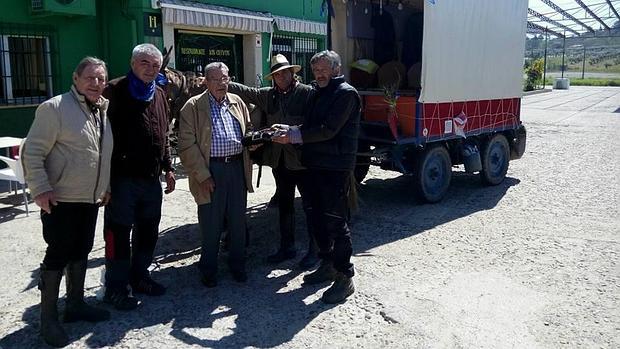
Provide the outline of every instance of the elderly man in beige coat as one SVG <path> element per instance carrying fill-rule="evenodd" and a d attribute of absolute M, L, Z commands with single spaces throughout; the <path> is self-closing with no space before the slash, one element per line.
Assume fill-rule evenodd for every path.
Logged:
<path fill-rule="evenodd" d="M 207 287 L 216 287 L 217 262 L 221 234 L 225 220 L 230 237 L 229 265 L 233 278 L 239 282 L 246 282 L 245 260 L 246 224 L 245 213 L 247 201 L 247 191 L 252 192 L 252 170 L 248 150 L 242 146 L 241 141 L 246 129 L 250 125 L 248 108 L 237 95 L 226 93 L 230 79 L 228 75 L 229 69 L 224 63 L 215 62 L 207 65 L 205 69 L 207 90 L 201 94 L 190 98 L 180 111 L 178 149 L 182 164 L 188 173 L 190 190 L 198 206 L 198 216 L 202 242 L 201 258 L 199 263 L 203 284 Z"/>
<path fill-rule="evenodd" d="M 73 85 L 69 92 L 52 98 L 38 106 L 22 152 L 26 180 L 36 204 L 41 208 L 41 218 L 47 250 L 42 264 L 39 287 L 41 291 L 41 335 L 48 344 L 58 347 L 67 346 L 69 339 L 58 321 L 57 304 L 60 282 L 64 271 L 66 279 L 67 300 L 64 315 L 64 322 L 83 320 L 92 322 L 106 320 L 111 316 L 108 311 L 87 305 L 84 301 L 84 285 L 88 254 L 92 248 L 99 206 L 106 204 L 109 199 L 108 192 L 111 156 L 113 144 L 112 134 L 106 116 L 108 101 L 101 96 L 107 80 L 107 70 L 104 61 L 91 57 L 86 57 L 78 64 L 73 75 Z"/>

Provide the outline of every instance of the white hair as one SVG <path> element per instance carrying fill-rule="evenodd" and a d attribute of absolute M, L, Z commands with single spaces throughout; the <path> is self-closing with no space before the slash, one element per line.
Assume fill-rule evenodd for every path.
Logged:
<path fill-rule="evenodd" d="M 151 57 L 157 57 L 160 63 L 163 61 L 163 56 L 161 52 L 157 47 L 152 44 L 145 43 L 135 46 L 132 52 L 132 61 L 137 59 L 139 56 L 143 56 L 145 55 Z"/>
<path fill-rule="evenodd" d="M 223 70 L 227 73 L 229 72 L 229 67 L 228 69 L 227 65 L 222 62 L 214 62 L 207 64 L 205 67 L 205 76 L 207 76 L 210 71 Z"/>
<path fill-rule="evenodd" d="M 311 58 L 310 63 L 312 65 L 316 64 L 319 60 L 323 59 L 329 62 L 330 64 L 332 69 L 334 69 L 341 66 L 341 59 L 339 55 L 334 51 L 329 50 L 325 50 L 317 53 Z"/>

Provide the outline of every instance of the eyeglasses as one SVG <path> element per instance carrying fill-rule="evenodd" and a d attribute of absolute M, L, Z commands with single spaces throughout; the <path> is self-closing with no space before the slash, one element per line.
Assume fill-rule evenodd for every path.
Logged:
<path fill-rule="evenodd" d="M 223 76 L 220 78 L 216 78 L 208 77 L 207 79 L 210 81 L 216 82 L 229 83 L 231 79 L 229 76 Z"/>

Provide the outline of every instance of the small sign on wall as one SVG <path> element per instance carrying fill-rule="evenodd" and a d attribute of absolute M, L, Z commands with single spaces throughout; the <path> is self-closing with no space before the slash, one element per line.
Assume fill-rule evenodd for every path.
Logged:
<path fill-rule="evenodd" d="M 151 13 L 144 13 L 144 35 L 149 36 L 162 36 L 162 25 L 161 14 Z"/>
<path fill-rule="evenodd" d="M 255 36 L 256 48 L 258 48 L 262 47 L 262 39 L 261 34 L 256 34 Z"/>

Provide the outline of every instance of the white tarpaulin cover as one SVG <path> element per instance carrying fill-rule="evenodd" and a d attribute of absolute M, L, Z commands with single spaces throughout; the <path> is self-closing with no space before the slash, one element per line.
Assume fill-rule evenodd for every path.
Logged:
<path fill-rule="evenodd" d="M 421 80 L 422 89 L 420 101 L 426 103 L 522 97 L 523 62 L 525 43 L 528 0 L 463 0 L 457 1 L 441 0 L 429 1 L 424 2 L 424 23 L 422 69 Z"/>

